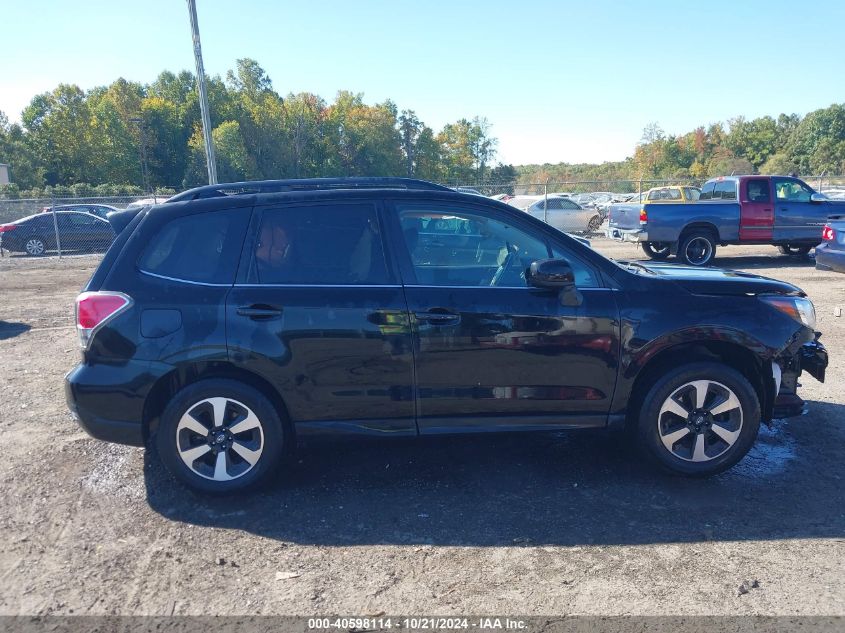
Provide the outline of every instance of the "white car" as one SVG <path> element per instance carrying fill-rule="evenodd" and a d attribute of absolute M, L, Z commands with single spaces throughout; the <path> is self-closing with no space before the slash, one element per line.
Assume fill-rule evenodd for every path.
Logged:
<path fill-rule="evenodd" d="M 545 221 L 550 225 L 562 231 L 597 231 L 603 220 L 601 214 L 595 209 L 586 209 L 568 198 L 561 196 L 548 196 L 548 198 L 542 197 L 529 205 L 525 211 L 534 217 Z"/>

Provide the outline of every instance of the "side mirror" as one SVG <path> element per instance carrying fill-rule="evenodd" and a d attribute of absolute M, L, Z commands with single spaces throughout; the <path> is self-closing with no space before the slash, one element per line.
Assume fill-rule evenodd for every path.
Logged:
<path fill-rule="evenodd" d="M 573 270 L 568 262 L 562 259 L 545 259 L 532 262 L 527 271 L 527 280 L 529 285 L 540 288 L 551 289 L 563 289 L 573 287 L 575 282 Z"/>
<path fill-rule="evenodd" d="M 826 202 L 828 199 L 824 194 L 818 193 L 813 193 L 810 198 L 810 202 L 817 203 L 822 202 Z"/>

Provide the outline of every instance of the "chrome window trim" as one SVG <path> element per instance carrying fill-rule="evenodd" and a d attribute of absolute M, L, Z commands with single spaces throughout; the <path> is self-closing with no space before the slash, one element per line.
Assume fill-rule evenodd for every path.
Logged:
<path fill-rule="evenodd" d="M 195 281 L 161 275 L 144 270 L 139 268 L 138 271 L 142 274 L 156 278 L 181 283 L 210 287 L 231 287 L 232 283 L 216 283 Z"/>
<path fill-rule="evenodd" d="M 403 287 L 398 284 L 295 284 L 273 283 L 261 284 L 263 283 L 236 283 L 233 287 L 240 288 L 256 288 L 279 287 L 304 288 L 313 288 L 317 289 L 326 288 L 383 288 L 400 289 Z"/>
<path fill-rule="evenodd" d="M 410 284 L 406 284 L 405 287 L 410 288 L 436 288 L 440 289 L 444 288 L 459 289 L 495 289 L 500 290 L 504 289 L 513 290 L 543 290 L 540 288 L 525 286 L 491 286 L 487 285 L 475 286 L 465 286 L 459 285 L 455 286 L 449 285 L 432 285 Z M 589 290 L 594 290 L 609 291 L 614 289 L 605 287 L 577 287 L 578 291 Z"/>

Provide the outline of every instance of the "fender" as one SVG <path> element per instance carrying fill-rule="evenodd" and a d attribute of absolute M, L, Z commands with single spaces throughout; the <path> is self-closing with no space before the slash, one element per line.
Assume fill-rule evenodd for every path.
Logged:
<path fill-rule="evenodd" d="M 699 357 L 723 357 L 727 355 L 740 356 L 747 363 L 752 363 L 759 372 L 781 353 L 783 348 L 772 347 L 746 332 L 736 328 L 717 324 L 694 326 L 665 333 L 644 343 L 634 335 L 634 324 L 623 320 L 622 329 L 620 371 L 610 415 L 625 414 L 630 402 L 637 397 L 644 397 L 642 390 L 633 388 L 636 382 L 653 362 L 681 363 Z"/>

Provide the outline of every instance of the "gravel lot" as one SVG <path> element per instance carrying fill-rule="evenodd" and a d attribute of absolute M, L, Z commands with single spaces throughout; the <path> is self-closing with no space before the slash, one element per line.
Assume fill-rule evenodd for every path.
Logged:
<path fill-rule="evenodd" d="M 95 257 L 52 259 L 0 258 L 0 485 L 4 494 L 0 517 L 6 545 L 0 552 L 0 614 L 471 614 L 708 614 L 845 615 L 845 318 L 834 317 L 834 307 L 845 308 L 845 275 L 815 271 L 811 261 L 780 257 L 773 247 L 721 248 L 716 264 L 784 279 L 803 287 L 814 301 L 831 359 L 826 385 L 805 376 L 802 395 L 812 403 L 809 415 L 762 429 L 754 451 L 732 471 L 704 482 L 667 477 L 644 466 L 622 437 L 602 432 L 386 442 L 363 441 L 306 446 L 270 489 L 251 497 L 209 501 L 184 490 L 162 470 L 155 455 L 91 440 L 73 422 L 63 402 L 62 377 L 79 358 L 71 314 L 73 298 L 98 263 Z M 593 246 L 612 257 L 638 258 L 636 248 L 596 239 Z"/>

